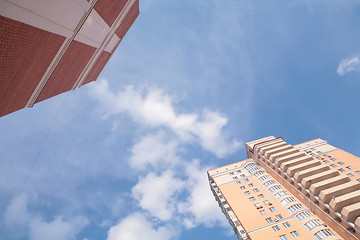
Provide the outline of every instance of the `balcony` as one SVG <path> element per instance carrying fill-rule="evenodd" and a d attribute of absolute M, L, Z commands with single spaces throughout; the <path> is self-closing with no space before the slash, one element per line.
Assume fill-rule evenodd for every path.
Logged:
<path fill-rule="evenodd" d="M 276 166 L 279 167 L 280 167 L 281 164 L 285 162 L 290 161 L 301 157 L 308 156 L 305 153 L 297 151 L 298 152 L 293 153 L 289 155 L 285 156 L 275 159 L 273 159 L 273 163 L 275 161 Z"/>
<path fill-rule="evenodd" d="M 282 163 L 280 167 L 283 171 L 287 171 L 288 168 L 293 166 L 308 162 L 309 161 L 313 160 L 313 158 L 308 156 L 305 156 L 292 160 Z"/>
<path fill-rule="evenodd" d="M 284 146 L 285 146 L 289 145 L 285 142 L 283 141 L 279 142 L 278 142 L 263 146 L 261 146 L 257 147 L 261 150 L 259 151 L 263 156 L 265 152 L 270 150 L 276 148 Z"/>
<path fill-rule="evenodd" d="M 322 164 L 315 167 L 310 168 L 305 170 L 300 171 L 296 173 L 295 172 L 294 178 L 297 183 L 301 182 L 303 178 L 316 174 L 322 172 L 329 170 L 330 168 L 329 166 L 325 165 Z"/>
<path fill-rule="evenodd" d="M 270 159 L 270 156 L 274 155 L 281 152 L 292 149 L 295 149 L 292 146 L 287 144 L 287 145 L 279 147 L 269 150 L 265 151 L 264 154 L 265 157 Z"/>
<path fill-rule="evenodd" d="M 330 178 L 333 177 L 339 176 L 341 174 L 336 170 L 331 169 L 320 173 L 315 174 L 302 179 L 301 183 L 304 188 L 309 188 L 311 184 L 313 184 Z"/>
<path fill-rule="evenodd" d="M 311 184 L 310 189 L 309 189 L 312 196 L 318 196 L 318 195 L 322 190 L 326 189 L 351 181 L 349 177 L 341 175 L 339 176 L 333 177 L 323 181 L 321 181 L 317 183 Z M 316 200 L 312 198 L 311 200 L 315 201 L 313 200 Z"/>
<path fill-rule="evenodd" d="M 269 155 L 271 156 L 269 158 L 272 163 L 273 161 L 274 163 L 275 159 L 287 156 L 298 152 L 299 151 L 295 148 L 292 147 L 284 151 L 279 152 L 275 154 Z"/>
<path fill-rule="evenodd" d="M 288 176 L 293 177 L 296 172 L 311 168 L 316 166 L 321 165 L 321 162 L 317 160 L 310 160 L 312 161 L 308 161 L 308 162 L 293 166 L 288 168 L 287 171 Z"/>
<path fill-rule="evenodd" d="M 342 221 L 342 225 L 346 228 L 349 229 L 348 223 L 346 222 L 354 223 L 356 219 L 356 218 L 360 216 L 360 202 L 358 202 L 347 206 L 343 208 L 341 212 L 341 217 L 346 221 Z"/>
<path fill-rule="evenodd" d="M 342 212 L 342 209 L 347 206 L 360 202 L 360 190 L 358 190 L 356 191 L 342 195 L 332 199 L 330 203 L 330 209 L 336 212 Z"/>

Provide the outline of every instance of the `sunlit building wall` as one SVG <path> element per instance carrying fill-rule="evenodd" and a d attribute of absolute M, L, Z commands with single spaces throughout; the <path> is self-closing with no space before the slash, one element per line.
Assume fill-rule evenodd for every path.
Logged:
<path fill-rule="evenodd" d="M 228 219 L 239 239 L 320 239 L 359 239 L 360 232 L 360 159 L 352 154 L 330 145 L 325 140 L 317 139 L 292 146 L 280 138 L 269 137 L 246 143 L 246 148 L 249 159 L 208 171 L 209 182 L 213 193 L 223 212 Z"/>

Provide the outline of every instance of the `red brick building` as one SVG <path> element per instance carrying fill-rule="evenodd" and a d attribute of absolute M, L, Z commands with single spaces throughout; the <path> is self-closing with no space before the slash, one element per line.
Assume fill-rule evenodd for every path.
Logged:
<path fill-rule="evenodd" d="M 139 14 L 139 0 L 25 0 L 0 0 L 0 117 L 26 107 L 30 107 L 39 102 L 64 92 L 75 89 L 96 79 L 132 24 Z"/>

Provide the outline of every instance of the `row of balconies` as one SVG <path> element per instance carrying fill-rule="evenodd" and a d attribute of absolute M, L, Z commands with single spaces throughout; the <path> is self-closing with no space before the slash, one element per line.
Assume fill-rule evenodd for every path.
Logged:
<path fill-rule="evenodd" d="M 342 175 L 336 170 L 332 169 L 318 160 L 316 160 L 283 141 L 272 144 L 268 143 L 265 147 L 257 146 L 256 151 L 263 162 L 276 171 L 281 176 L 294 186 L 335 220 L 341 223 L 343 227 L 356 234 L 357 237 L 360 237 L 360 184 L 351 180 L 346 175 Z"/>
<path fill-rule="evenodd" d="M 317 232 L 322 231 L 328 230 L 327 224 L 323 224 L 323 223 L 316 226 L 315 226 L 311 229 L 309 229 L 310 232 L 315 235 Z M 281 204 L 285 207 L 289 209 L 289 206 L 297 205 L 301 204 L 301 202 L 295 199 L 292 201 L 290 201 L 284 204 Z M 302 212 L 307 211 L 309 211 L 303 208 L 300 208 L 294 212 L 293 213 L 289 218 L 282 220 L 286 220 L 294 218 Z M 310 215 L 306 218 L 301 219 L 304 223 L 305 224 L 311 221 L 311 220 L 318 219 L 316 216 Z M 286 194 L 278 198 L 279 202 L 287 198 L 291 198 L 290 195 Z M 334 240 L 339 239 L 334 235 L 330 235 L 326 237 L 330 240 L 332 239 Z M 273 192 L 274 196 L 277 192 L 284 191 L 284 187 L 279 189 Z M 273 185 L 273 183 L 266 187 L 270 189 Z M 280 220 L 277 216 L 274 220 L 276 222 Z"/>

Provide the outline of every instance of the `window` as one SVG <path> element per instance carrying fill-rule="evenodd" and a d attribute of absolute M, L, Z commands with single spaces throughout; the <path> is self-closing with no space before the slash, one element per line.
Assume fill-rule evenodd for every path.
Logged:
<path fill-rule="evenodd" d="M 257 196 L 260 198 L 264 198 L 264 196 L 265 195 L 261 194 Z"/>
<path fill-rule="evenodd" d="M 249 195 L 251 193 L 248 191 L 243 192 L 246 194 L 244 195 Z"/>
<path fill-rule="evenodd" d="M 227 211 L 231 211 L 231 208 L 229 207 L 226 208 Z"/>
<path fill-rule="evenodd" d="M 339 165 L 344 165 L 344 163 L 342 162 L 338 162 Z"/>
<path fill-rule="evenodd" d="M 244 230 L 240 230 L 240 234 L 245 234 L 245 231 Z"/>
<path fill-rule="evenodd" d="M 326 154 L 322 155 L 325 157 L 329 157 L 330 156 Z"/>
<path fill-rule="evenodd" d="M 235 183 L 240 184 L 241 184 L 241 181 L 238 181 Z"/>
<path fill-rule="evenodd" d="M 313 153 L 310 154 L 311 156 L 315 156 L 315 154 Z"/>
<path fill-rule="evenodd" d="M 351 166 L 347 166 L 346 168 L 351 170 L 353 168 Z"/>
<path fill-rule="evenodd" d="M 348 177 L 353 177 L 354 175 L 350 173 L 346 175 L 350 176 Z"/>
<path fill-rule="evenodd" d="M 345 170 L 341 168 L 339 170 L 340 172 L 344 172 Z"/>
<path fill-rule="evenodd" d="M 271 228 L 275 231 L 279 231 L 280 229 L 278 225 L 274 226 Z"/>
<path fill-rule="evenodd" d="M 299 209 L 303 208 L 304 207 L 300 204 L 294 204 L 296 205 L 292 205 L 292 206 L 287 209 L 292 213 Z"/>
<path fill-rule="evenodd" d="M 252 190 L 255 192 L 259 192 L 260 191 L 256 188 Z"/>
<path fill-rule="evenodd" d="M 231 172 L 230 175 L 234 175 L 234 172 Z"/>
<path fill-rule="evenodd" d="M 249 182 L 249 179 L 244 179 L 245 182 Z"/>
<path fill-rule="evenodd" d="M 255 201 L 256 200 L 255 197 L 250 197 L 249 200 L 251 201 Z"/>
<path fill-rule="evenodd" d="M 329 165 L 332 167 L 336 167 L 336 165 L 334 164 Z"/>
<path fill-rule="evenodd" d="M 289 233 L 294 237 L 298 237 L 300 235 L 296 232 L 298 231 L 293 231 Z"/>
<path fill-rule="evenodd" d="M 276 211 L 275 207 L 272 207 L 268 209 L 271 211 L 272 212 Z"/>
<path fill-rule="evenodd" d="M 323 159 L 319 156 L 315 157 L 320 160 Z"/>
<path fill-rule="evenodd" d="M 269 175 L 266 175 L 259 178 L 259 180 L 260 182 L 264 181 L 264 180 L 269 178 Z"/>
<path fill-rule="evenodd" d="M 261 207 L 262 207 L 260 203 L 257 203 L 253 205 L 258 208 Z"/>
<path fill-rule="evenodd" d="M 247 185 L 250 187 L 253 187 L 254 185 L 255 184 L 251 183 Z"/>
<path fill-rule="evenodd" d="M 269 223 L 273 222 L 272 218 L 271 217 L 269 218 L 264 219 Z"/>
<path fill-rule="evenodd" d="M 262 210 L 260 211 L 261 215 L 265 215 L 266 213 L 266 211 L 264 210 Z"/>
<path fill-rule="evenodd" d="M 268 190 L 271 192 L 273 192 L 279 189 L 280 189 L 282 188 L 278 185 L 276 185 L 272 187 Z"/>
<path fill-rule="evenodd" d="M 254 176 L 257 177 L 265 173 L 265 171 L 259 171 L 255 173 Z"/>
<path fill-rule="evenodd" d="M 276 216 L 277 219 L 282 219 L 284 217 L 280 214 L 279 214 L 277 215 Z"/>
<path fill-rule="evenodd" d="M 266 201 L 263 201 L 265 205 L 267 205 L 271 202 L 268 200 L 264 200 Z"/>
<path fill-rule="evenodd" d="M 266 187 L 268 187 L 268 186 L 273 184 L 276 183 L 275 180 L 268 180 L 270 181 L 266 181 L 263 185 Z"/>
<path fill-rule="evenodd" d="M 245 177 L 245 174 L 243 174 L 241 175 L 239 176 L 243 178 Z"/>
<path fill-rule="evenodd" d="M 219 195 L 219 198 L 222 199 L 224 197 L 221 195 Z"/>
<path fill-rule="evenodd" d="M 309 211 L 305 211 L 300 213 L 297 215 L 297 217 L 300 221 L 308 217 L 312 216 L 312 215 Z"/>
<path fill-rule="evenodd" d="M 316 219 L 312 219 L 314 220 L 310 220 L 309 222 L 305 223 L 306 228 L 309 230 L 311 230 L 315 227 L 323 224 L 320 220 Z"/>
<path fill-rule="evenodd" d="M 285 206 L 286 205 L 291 202 L 292 202 L 296 201 L 294 197 L 288 197 L 284 199 L 281 201 L 281 204 Z"/>
<path fill-rule="evenodd" d="M 356 171 L 355 172 L 355 173 L 360 174 L 360 171 L 358 170 Z"/>
<path fill-rule="evenodd" d="M 335 158 L 331 158 L 332 161 L 336 161 L 336 159 Z"/>
<path fill-rule="evenodd" d="M 237 173 L 241 173 L 243 171 L 239 170 L 238 169 Z"/>
<path fill-rule="evenodd" d="M 223 206 L 224 205 L 228 203 L 225 201 L 222 202 Z"/>
<path fill-rule="evenodd" d="M 241 186 L 241 187 L 239 188 L 243 190 L 247 188 L 245 186 Z"/>
<path fill-rule="evenodd" d="M 280 236 L 279 236 L 281 240 L 289 240 L 287 236 L 285 234 Z"/>
<path fill-rule="evenodd" d="M 285 228 L 289 228 L 291 226 L 288 222 L 284 222 L 283 225 Z"/>
<path fill-rule="evenodd" d="M 315 234 L 316 237 L 320 240 L 328 236 L 333 235 L 335 234 L 333 233 L 332 233 L 330 229 L 323 229 L 325 230 L 321 230 L 316 233 Z"/>
<path fill-rule="evenodd" d="M 237 180 L 239 178 L 236 176 L 232 178 L 234 179 L 232 180 Z"/>
<path fill-rule="evenodd" d="M 281 196 L 288 195 L 288 192 L 284 191 L 281 191 L 279 192 L 274 195 L 276 198 L 280 198 Z"/>
<path fill-rule="evenodd" d="M 220 191 L 218 190 L 216 190 L 216 193 L 220 193 Z"/>
<path fill-rule="evenodd" d="M 356 180 L 358 181 L 359 182 L 360 182 L 360 178 Z"/>
<path fill-rule="evenodd" d="M 328 160 L 326 160 L 322 162 L 327 163 L 328 163 Z"/>

